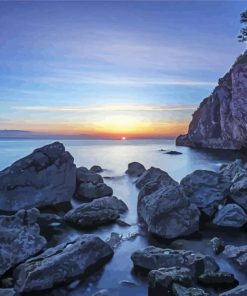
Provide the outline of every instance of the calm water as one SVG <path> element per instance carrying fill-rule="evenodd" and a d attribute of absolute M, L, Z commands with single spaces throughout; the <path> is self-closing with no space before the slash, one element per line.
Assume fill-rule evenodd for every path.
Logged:
<path fill-rule="evenodd" d="M 129 206 L 129 212 L 122 218 L 132 226 L 128 227 L 123 227 L 116 225 L 104 226 L 92 232 L 105 239 L 109 238 L 111 232 L 116 232 L 123 235 L 124 240 L 116 249 L 113 259 L 98 273 L 81 282 L 75 282 L 71 286 L 61 289 L 54 290 L 55 295 L 67 295 L 76 296 L 83 295 L 88 296 L 101 289 L 111 289 L 111 295 L 128 295 L 143 296 L 147 295 L 147 285 L 146 281 L 135 276 L 132 270 L 132 264 L 130 257 L 132 252 L 149 244 L 158 245 L 165 247 L 170 245 L 167 243 L 159 243 L 152 238 L 141 234 L 128 241 L 127 237 L 139 232 L 138 222 L 136 214 L 136 205 L 138 192 L 133 183 L 133 179 L 126 177 L 124 173 L 129 162 L 138 161 L 145 165 L 146 169 L 151 166 L 158 167 L 168 172 L 175 180 L 180 181 L 186 174 L 190 173 L 196 169 L 202 169 L 217 170 L 221 164 L 237 158 L 244 158 L 244 155 L 234 152 L 226 152 L 190 149 L 186 147 L 176 147 L 173 140 L 128 140 L 124 141 L 116 140 L 62 140 L 67 150 L 73 155 L 76 165 L 90 167 L 96 164 L 102 166 L 105 170 L 101 175 L 111 177 L 118 177 L 110 180 L 106 178 L 105 182 L 113 188 L 115 195 L 123 200 Z M 4 168 L 16 160 L 28 154 L 36 148 L 52 142 L 51 140 L 2 140 L 0 143 L 0 169 Z M 180 240 L 183 244 L 185 249 L 199 250 L 212 255 L 208 242 L 216 234 L 209 231 L 204 231 L 202 237 L 188 240 Z M 83 233 L 69 227 L 53 226 L 50 230 L 52 235 L 49 245 L 52 246 L 58 243 L 79 235 Z M 243 244 L 247 234 L 237 231 L 230 235 L 227 231 L 220 231 L 217 235 L 223 238 L 227 241 L 237 244 Z M 224 271 L 229 271 L 234 272 L 240 283 L 244 283 L 247 279 L 239 272 L 219 256 L 216 259 Z M 169 155 L 159 151 L 160 149 L 175 150 L 182 152 L 182 155 Z M 130 281 L 132 285 L 124 283 L 122 281 Z M 77 205 L 73 200 L 73 206 Z"/>

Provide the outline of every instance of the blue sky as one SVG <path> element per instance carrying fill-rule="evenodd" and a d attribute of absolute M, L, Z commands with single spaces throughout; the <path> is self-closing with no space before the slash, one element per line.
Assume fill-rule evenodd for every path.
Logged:
<path fill-rule="evenodd" d="M 137 135 L 139 131 L 144 129 L 155 134 L 163 133 L 168 135 L 182 132 L 191 118 L 191 114 L 202 99 L 211 93 L 219 77 L 223 76 L 237 57 L 244 49 L 244 45 L 238 43 L 236 37 L 240 29 L 239 18 L 240 13 L 247 8 L 245 1 L 98 1 L 25 2 L 0 2 L 0 129 L 22 129 L 42 132 L 77 133 L 107 133 Z"/>

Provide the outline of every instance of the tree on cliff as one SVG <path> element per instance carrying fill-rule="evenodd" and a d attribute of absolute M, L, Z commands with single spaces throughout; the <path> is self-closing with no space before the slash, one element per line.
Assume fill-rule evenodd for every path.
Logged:
<path fill-rule="evenodd" d="M 240 21 L 242 25 L 243 23 L 243 28 L 241 29 L 240 34 L 238 37 L 238 39 L 240 42 L 244 42 L 247 41 L 247 9 L 245 12 L 241 13 L 241 16 Z"/>

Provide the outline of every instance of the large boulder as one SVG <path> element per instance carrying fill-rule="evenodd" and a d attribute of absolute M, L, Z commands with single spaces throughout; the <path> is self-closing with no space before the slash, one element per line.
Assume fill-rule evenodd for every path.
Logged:
<path fill-rule="evenodd" d="M 128 210 L 128 209 L 125 203 L 114 196 L 109 197 L 105 197 L 93 200 L 92 202 L 83 204 L 67 213 L 64 218 L 66 221 L 76 225 L 77 226 L 85 228 L 86 227 L 91 227 L 104 224 L 110 223 L 115 221 L 119 218 L 120 214 Z"/>
<path fill-rule="evenodd" d="M 150 182 L 143 187 L 138 196 L 138 204 L 137 208 L 139 217 L 146 225 L 149 232 L 166 239 L 173 239 L 177 237 L 186 236 L 198 231 L 199 225 L 200 212 L 196 206 L 190 203 L 188 199 L 183 193 L 179 185 L 174 181 L 169 181 L 170 185 L 164 185 L 157 182 Z"/>
<path fill-rule="evenodd" d="M 26 292 L 50 289 L 55 285 L 64 283 L 78 276 L 84 275 L 90 268 L 95 268 L 95 266 L 103 263 L 113 255 L 113 251 L 110 246 L 99 238 L 93 235 L 84 235 L 74 240 L 61 244 L 53 248 L 48 249 L 40 255 L 32 258 L 17 267 L 14 272 L 14 276 L 16 279 L 16 289 L 21 292 Z"/>
<path fill-rule="evenodd" d="M 236 149 L 247 148 L 247 106 L 246 102 L 247 84 L 247 50 L 243 55 L 239 57 L 230 70 L 223 78 L 219 79 L 218 84 L 210 96 L 203 100 L 198 109 L 194 112 L 192 120 L 189 125 L 189 129 L 187 135 L 179 136 L 176 141 L 177 145 L 182 145 L 186 146 L 227 149 Z"/>
<path fill-rule="evenodd" d="M 90 171 L 94 172 L 95 173 L 99 173 L 103 172 L 103 170 L 101 166 L 97 165 L 93 165 L 90 169 Z"/>
<path fill-rule="evenodd" d="M 153 182 L 158 181 L 156 182 L 161 182 L 165 185 L 169 185 L 171 184 L 178 183 L 172 179 L 166 172 L 158 168 L 152 167 L 151 168 L 147 170 L 136 180 L 136 184 L 137 188 L 141 189 L 145 185 L 151 181 Z"/>
<path fill-rule="evenodd" d="M 75 190 L 76 182 L 76 168 L 74 164 L 74 160 L 70 153 L 65 151 L 63 144 L 56 142 L 54 143 L 37 149 L 32 153 L 24 158 L 17 161 L 7 168 L 0 172 L 0 209 L 6 211 L 16 211 L 20 209 L 25 209 L 35 207 L 40 207 L 52 205 L 68 201 L 70 200 Z"/>
<path fill-rule="evenodd" d="M 40 235 L 40 231 L 39 226 L 36 222 L 40 212 L 36 209 L 31 209 L 29 210 L 21 210 L 14 215 L 10 216 L 0 216 L 0 276 L 2 275 L 11 268 L 15 266 L 19 263 L 24 261 L 30 257 L 34 255 L 43 249 L 46 243 L 45 238 Z"/>
<path fill-rule="evenodd" d="M 219 226 L 230 227 L 240 228 L 241 227 L 247 222 L 247 216 L 243 209 L 239 206 L 236 204 L 227 204 L 219 209 L 214 218 L 213 221 L 214 224 Z"/>
<path fill-rule="evenodd" d="M 78 185 L 82 183 L 91 183 L 95 184 L 102 183 L 104 182 L 102 176 L 96 173 L 94 169 L 91 168 L 89 171 L 86 167 L 80 167 L 76 169 L 76 177 L 77 183 Z"/>
<path fill-rule="evenodd" d="M 137 162 L 133 162 L 128 164 L 128 168 L 125 173 L 129 175 L 134 177 L 138 177 L 142 175 L 146 170 L 144 166 L 141 163 Z"/>
<path fill-rule="evenodd" d="M 223 254 L 224 256 L 231 260 L 240 267 L 244 269 L 246 272 L 247 262 L 247 245 L 237 246 L 230 245 L 226 245 Z"/>
<path fill-rule="evenodd" d="M 131 259 L 135 267 L 140 268 L 147 271 L 160 269 L 161 268 L 182 267 L 189 268 L 193 277 L 198 276 L 204 273 L 209 272 L 214 272 L 220 270 L 217 264 L 213 258 L 207 255 L 202 254 L 191 251 L 183 250 L 178 250 L 166 249 L 158 248 L 153 246 L 149 246 L 144 249 L 136 251 L 132 254 Z"/>
<path fill-rule="evenodd" d="M 224 202 L 229 191 L 231 184 L 229 180 L 220 174 L 215 172 L 204 170 L 197 170 L 192 173 L 186 176 L 182 179 L 180 183 L 185 194 L 190 200 L 193 203 L 203 212 L 208 216 L 212 216 L 220 204 Z"/>
<path fill-rule="evenodd" d="M 106 196 L 110 196 L 114 193 L 113 192 L 112 188 L 104 183 L 99 183 L 95 184 L 91 183 L 81 183 L 77 189 L 76 194 L 76 198 L 83 201 L 87 200 L 91 200 Z"/>
<path fill-rule="evenodd" d="M 247 284 L 242 284 L 244 285 L 240 285 L 235 288 L 220 294 L 218 295 L 221 296 L 246 296 L 247 294 Z"/>

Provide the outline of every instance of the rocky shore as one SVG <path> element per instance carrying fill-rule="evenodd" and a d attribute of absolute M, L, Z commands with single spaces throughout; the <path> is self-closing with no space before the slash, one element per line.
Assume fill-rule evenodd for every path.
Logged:
<path fill-rule="evenodd" d="M 76 168 L 73 158 L 61 143 L 56 142 L 38 149 L 0 172 L 0 295 L 59 295 L 52 293 L 59 287 L 68 287 L 100 271 L 110 260 L 114 260 L 114 254 L 123 241 L 132 241 L 139 235 L 147 238 L 156 244 L 129 251 L 128 257 L 133 261 L 133 274 L 148 283 L 147 295 L 219 295 L 224 296 L 247 295 L 247 284 L 239 283 L 238 273 L 231 273 L 225 266 L 232 265 L 235 270 L 246 276 L 247 258 L 247 244 L 231 244 L 216 236 L 220 232 L 240 232 L 246 235 L 247 219 L 247 166 L 239 160 L 221 166 L 218 172 L 203 170 L 197 170 L 186 176 L 178 183 L 166 172 L 156 167 L 146 168 L 138 162 L 133 162 L 128 165 L 126 174 L 138 191 L 137 212 L 139 220 L 137 232 L 125 237 L 116 233 L 109 233 L 109 239 L 103 239 L 93 233 L 94 229 L 118 222 L 121 227 L 131 227 L 124 220 L 124 216 L 128 209 L 127 205 L 119 198 L 115 196 L 111 187 L 104 182 L 104 178 L 100 175 L 104 170 L 98 166 Z M 45 231 L 48 225 L 62 225 L 75 230 L 76 234 L 59 242 Z M 209 230 L 216 235 L 210 241 L 210 252 L 206 253 L 193 247 L 194 238 L 200 236 L 203 241 L 203 233 Z M 93 295 L 113 295 L 110 290 L 104 289 Z M 190 241 L 190 250 L 178 240 Z M 121 285 L 132 285 L 127 281 L 123 281 Z M 219 255 L 221 264 L 216 260 Z M 170 247 L 162 247 L 165 243 Z"/>

